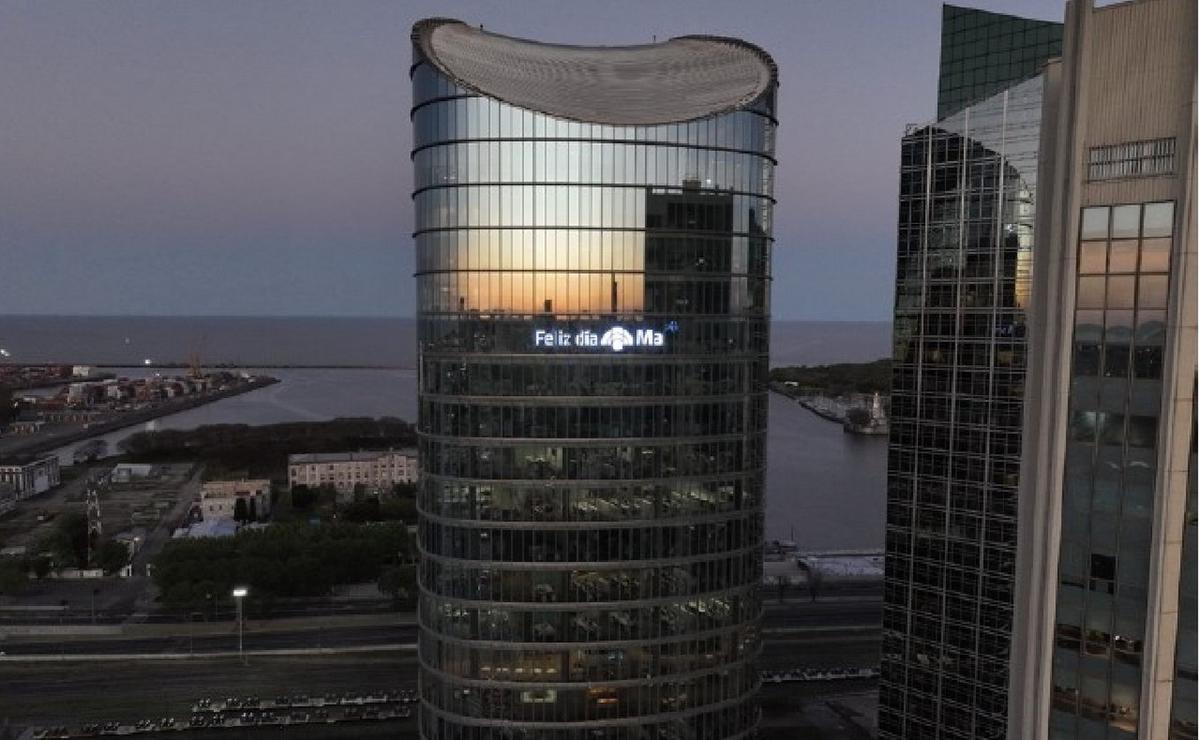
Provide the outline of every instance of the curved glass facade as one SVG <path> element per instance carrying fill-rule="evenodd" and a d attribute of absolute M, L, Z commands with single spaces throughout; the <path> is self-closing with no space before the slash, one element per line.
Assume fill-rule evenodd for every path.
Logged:
<path fill-rule="evenodd" d="M 459 86 L 417 49 L 412 74 L 420 360 L 421 730 L 425 739 L 741 738 L 755 727 L 762 527 L 774 136 L 774 85 L 745 108 L 693 121 L 651 126 L 615 126 L 563 120 L 517 107 Z"/>

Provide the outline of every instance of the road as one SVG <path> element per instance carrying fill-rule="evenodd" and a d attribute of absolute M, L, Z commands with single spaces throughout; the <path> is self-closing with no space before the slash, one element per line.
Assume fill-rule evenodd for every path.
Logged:
<path fill-rule="evenodd" d="M 0 643 L 0 649 L 10 658 L 26 655 L 62 655 L 79 654 L 100 655 L 170 653 L 202 653 L 236 651 L 238 647 L 238 636 L 236 628 L 227 634 L 190 634 L 185 631 L 177 635 L 133 638 L 110 638 L 59 640 L 31 639 L 27 642 L 10 639 Z M 254 651 L 299 648 L 337 648 L 415 642 L 417 634 L 416 626 L 410 624 L 394 626 L 338 627 L 327 630 L 311 629 L 245 634 L 244 649 Z"/>
<path fill-rule="evenodd" d="M 416 685 L 416 652 L 392 650 L 310 655 L 255 654 L 243 662 L 229 652 L 236 649 L 236 631 L 231 623 L 198 625 L 194 636 L 168 629 L 168 635 L 55 638 L 46 637 L 8 638 L 0 646 L 8 654 L 0 660 L 0 718 L 7 716 L 18 724 L 76 724 L 113 719 L 132 721 L 151 716 L 187 716 L 192 702 L 201 697 L 256 694 L 354 692 Z M 857 668 L 878 666 L 880 645 L 879 602 L 852 600 L 843 603 L 789 604 L 785 610 L 768 606 L 760 666 L 766 670 L 817 668 Z M 245 647 L 250 651 L 321 647 L 361 648 L 373 645 L 413 645 L 417 632 L 410 615 L 390 615 L 393 624 L 334 624 L 324 628 L 258 623 L 246 634 Z M 833 695 L 858 692 L 873 702 L 874 681 L 833 681 L 770 685 L 764 689 L 765 714 L 786 726 L 804 727 L 816 739 L 852 737 L 836 715 L 825 716 Z M 179 654 L 185 659 L 117 660 L 102 663 L 73 660 L 69 656 L 130 654 Z M 64 660 L 41 664 L 20 657 L 63 655 Z M 135 625 L 135 629 L 149 633 L 165 629 L 164 625 Z M 226 653 L 219 658 L 204 653 Z"/>
<path fill-rule="evenodd" d="M 10 658 L 27 655 L 191 653 L 220 652 L 237 649 L 238 633 L 236 622 L 180 624 L 175 627 L 132 627 L 126 630 L 137 634 L 102 636 L 5 636 L 0 627 L 0 648 Z M 336 648 L 415 642 L 418 636 L 413 614 L 383 614 L 366 618 L 360 624 L 324 624 L 320 618 L 287 622 L 257 621 L 248 623 L 243 632 L 244 649 L 256 651 L 301 648 Z M 879 601 L 853 598 L 843 601 L 795 602 L 782 605 L 767 604 L 762 625 L 766 640 L 800 642 L 823 639 L 827 635 L 843 635 L 847 641 L 856 635 L 869 635 L 878 642 L 882 606 Z"/>

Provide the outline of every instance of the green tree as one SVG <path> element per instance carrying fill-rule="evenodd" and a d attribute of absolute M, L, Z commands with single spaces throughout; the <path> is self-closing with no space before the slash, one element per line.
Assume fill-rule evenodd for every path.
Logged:
<path fill-rule="evenodd" d="M 386 521 L 401 521 L 411 524 L 417 523 L 417 512 L 415 500 L 411 498 L 399 498 L 389 497 L 380 503 L 380 519 Z"/>
<path fill-rule="evenodd" d="M 297 522 L 277 524 L 265 530 L 244 530 L 232 537 L 201 540 L 171 540 L 154 559 L 153 576 L 167 603 L 176 607 L 196 606 L 206 594 L 228 593 L 234 584 L 246 584 L 257 597 L 308 597 L 325 595 L 333 585 L 377 581 L 386 567 L 406 562 L 410 549 L 407 528 L 401 523 L 354 524 L 342 522 L 317 526 Z"/>
<path fill-rule="evenodd" d="M 10 558 L 0 559 L 0 595 L 11 596 L 21 594 L 28 582 L 26 567 L 18 560 Z"/>
<path fill-rule="evenodd" d="M 305 484 L 298 484 L 291 489 L 291 504 L 293 509 L 304 510 L 309 510 L 314 506 L 317 501 L 318 496 L 317 492 Z"/>
<path fill-rule="evenodd" d="M 407 602 L 415 600 L 415 566 L 409 565 L 394 565 L 383 569 L 378 580 L 378 587 L 381 592 L 390 596 L 397 602 Z"/>
<path fill-rule="evenodd" d="M 372 522 L 381 520 L 381 505 L 378 497 L 362 498 L 357 497 L 354 501 L 346 506 L 341 513 L 342 518 L 351 522 Z"/>
<path fill-rule="evenodd" d="M 129 550 L 123 543 L 112 540 L 108 540 L 99 547 L 95 559 L 95 565 L 103 569 L 105 573 L 111 575 L 117 573 L 129 563 Z"/>
<path fill-rule="evenodd" d="M 15 417 L 16 413 L 11 389 L 4 385 L 0 384 L 0 426 L 5 425 Z"/>
<path fill-rule="evenodd" d="M 45 555 L 38 555 L 32 559 L 32 569 L 35 575 L 39 580 L 47 577 L 52 569 L 53 565 L 50 558 Z"/>
<path fill-rule="evenodd" d="M 258 521 L 257 504 L 255 498 L 250 498 L 248 504 L 248 520 L 253 521 Z"/>
<path fill-rule="evenodd" d="M 38 550 L 51 558 L 53 568 L 71 568 L 82 567 L 86 564 L 88 548 L 88 538 L 87 519 L 82 513 L 71 512 L 61 516 L 56 525 L 39 543 Z"/>

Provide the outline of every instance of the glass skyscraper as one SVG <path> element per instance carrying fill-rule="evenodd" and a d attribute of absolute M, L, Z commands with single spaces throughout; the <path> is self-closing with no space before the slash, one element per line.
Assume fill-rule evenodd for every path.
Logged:
<path fill-rule="evenodd" d="M 942 119 L 994 94 L 1014 83 L 1037 75 L 1048 59 L 1060 56 L 1062 47 L 1063 27 L 1061 23 L 1037 20 L 943 4 L 941 52 L 938 89 L 938 120 Z"/>
<path fill-rule="evenodd" d="M 1197 8 L 1192 0 L 1137 0 L 1095 8 L 1087 1 L 1068 5 L 1063 58 L 1048 67 L 1047 130 L 1037 231 L 1042 247 L 1034 267 L 1033 312 L 1022 470 L 1017 615 L 1014 644 L 1010 737 L 1041 739 L 1180 740 L 1197 738 L 1195 427 L 1197 314 L 1195 191 Z"/>
<path fill-rule="evenodd" d="M 424 738 L 636 739 L 739 738 L 754 732 L 762 533 L 776 69 L 765 52 L 740 40 L 688 36 L 645 46 L 589 48 L 543 44 L 497 35 L 451 20 L 431 19 L 414 25 L 412 78 L 420 361 L 421 731 Z"/>
<path fill-rule="evenodd" d="M 910 128 L 901 145 L 897 272 L 887 498 L 885 583 L 879 725 L 880 738 L 1004 738 L 1007 731 L 1008 677 L 1013 621 L 1019 475 L 1028 316 L 1044 88 L 1040 69 L 1061 38 L 1061 25 L 945 5 L 938 122 Z"/>

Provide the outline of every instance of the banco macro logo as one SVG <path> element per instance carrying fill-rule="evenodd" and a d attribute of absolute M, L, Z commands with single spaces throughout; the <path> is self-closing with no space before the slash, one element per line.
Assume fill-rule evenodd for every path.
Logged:
<path fill-rule="evenodd" d="M 614 352 L 621 352 L 625 347 L 634 345 L 634 336 L 627 330 L 620 326 L 611 328 L 604 333 L 600 341 L 601 346 L 611 346 Z"/>

